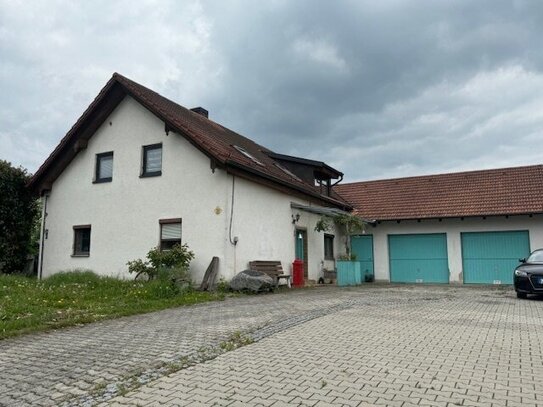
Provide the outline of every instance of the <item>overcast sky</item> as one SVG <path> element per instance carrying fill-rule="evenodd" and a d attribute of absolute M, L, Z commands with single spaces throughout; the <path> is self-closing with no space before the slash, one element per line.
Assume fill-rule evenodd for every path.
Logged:
<path fill-rule="evenodd" d="M 0 158 L 35 171 L 66 133 L 115 71 L 151 88 L 185 107 L 204 106 L 212 119 L 280 153 L 321 160 L 343 171 L 349 181 L 543 163 L 543 1 L 456 0 L 442 1 L 360 1 L 152 1 L 0 1 Z"/>

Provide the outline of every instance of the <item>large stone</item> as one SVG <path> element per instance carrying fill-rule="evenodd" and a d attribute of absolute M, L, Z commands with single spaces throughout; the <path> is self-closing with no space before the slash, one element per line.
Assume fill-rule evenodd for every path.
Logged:
<path fill-rule="evenodd" d="M 274 281 L 271 277 L 264 273 L 259 271 L 249 270 L 244 270 L 236 275 L 230 282 L 230 286 L 234 291 L 250 290 L 255 292 L 267 290 L 272 290 L 275 286 Z"/>

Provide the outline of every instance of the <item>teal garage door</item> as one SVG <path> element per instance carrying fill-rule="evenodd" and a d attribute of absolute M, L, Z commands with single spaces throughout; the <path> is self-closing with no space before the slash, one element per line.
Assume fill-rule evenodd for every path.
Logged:
<path fill-rule="evenodd" d="M 411 235 L 388 235 L 389 247 L 390 275 L 391 282 L 396 283 L 449 283 L 449 277 L 446 234 L 413 234 Z"/>
<path fill-rule="evenodd" d="M 360 264 L 361 267 L 362 281 L 364 281 L 366 275 L 374 275 L 373 247 L 373 235 L 361 235 L 357 236 L 351 236 L 351 245 L 352 253 L 356 255 L 356 259 Z"/>
<path fill-rule="evenodd" d="M 512 284 L 512 274 L 514 269 L 518 264 L 520 259 L 528 256 L 530 252 L 529 237 L 529 231 L 508 231 L 504 232 L 487 232 L 461 233 L 464 283 L 495 284 Z"/>

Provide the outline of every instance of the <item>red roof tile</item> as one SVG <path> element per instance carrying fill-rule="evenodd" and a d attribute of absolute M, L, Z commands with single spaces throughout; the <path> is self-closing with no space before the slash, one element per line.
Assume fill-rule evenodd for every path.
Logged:
<path fill-rule="evenodd" d="M 246 138 L 199 114 L 177 104 L 155 92 L 119 74 L 115 73 L 93 102 L 63 139 L 50 156 L 34 175 L 29 184 L 34 190 L 61 154 L 70 154 L 69 143 L 74 141 L 82 132 L 87 120 L 100 103 L 103 103 L 114 86 L 121 85 L 122 91 L 136 99 L 141 104 L 170 125 L 174 131 L 179 132 L 204 153 L 213 158 L 219 165 L 235 167 L 280 184 L 318 198 L 333 205 L 345 207 L 349 206 L 341 197 L 334 192 L 331 197 L 321 194 L 316 187 L 291 176 L 275 165 L 276 161 L 269 157 L 270 150 Z M 234 146 L 238 146 L 244 149 L 264 165 L 260 165 L 238 151 Z"/>
<path fill-rule="evenodd" d="M 350 183 L 336 186 L 335 190 L 355 207 L 355 212 L 366 219 L 377 220 L 423 219 L 436 218 L 505 215 L 543 213 L 543 165 L 529 166 L 434 175 Z"/>

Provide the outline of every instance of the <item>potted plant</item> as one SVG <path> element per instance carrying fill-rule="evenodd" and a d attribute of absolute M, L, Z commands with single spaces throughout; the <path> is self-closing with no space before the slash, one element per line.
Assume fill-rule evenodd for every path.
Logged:
<path fill-rule="evenodd" d="M 316 231 L 329 231 L 333 222 L 342 228 L 345 235 L 345 253 L 337 257 L 336 265 L 337 271 L 337 284 L 341 286 L 348 285 L 354 285 L 361 284 L 363 279 L 362 276 L 360 263 L 356 259 L 356 255 L 352 253 L 351 246 L 351 235 L 365 231 L 365 223 L 362 219 L 355 215 L 347 213 L 332 215 L 322 215 L 315 227 Z"/>

